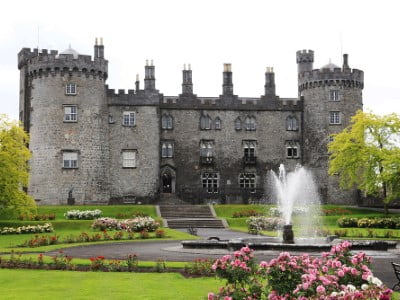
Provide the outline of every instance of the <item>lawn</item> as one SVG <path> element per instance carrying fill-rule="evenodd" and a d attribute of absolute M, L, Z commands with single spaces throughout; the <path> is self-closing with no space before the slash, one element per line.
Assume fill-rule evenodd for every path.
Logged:
<path fill-rule="evenodd" d="M 180 273 L 120 273 L 57 271 L 29 270 L 12 270 L 0 269 L 0 280 L 2 284 L 1 299 L 114 299 L 144 299 L 148 300 L 153 299 L 180 299 L 184 300 L 191 299 L 205 299 L 209 291 L 216 291 L 222 282 L 214 278 L 184 278 Z"/>

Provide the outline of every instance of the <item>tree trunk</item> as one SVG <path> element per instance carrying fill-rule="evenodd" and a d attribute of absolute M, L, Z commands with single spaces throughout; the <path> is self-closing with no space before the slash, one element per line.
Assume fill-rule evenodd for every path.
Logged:
<path fill-rule="evenodd" d="M 386 202 L 387 194 L 387 187 L 385 182 L 383 185 L 383 196 L 384 210 L 384 214 L 387 215 L 388 215 L 389 211 L 388 213 L 388 203 Z"/>

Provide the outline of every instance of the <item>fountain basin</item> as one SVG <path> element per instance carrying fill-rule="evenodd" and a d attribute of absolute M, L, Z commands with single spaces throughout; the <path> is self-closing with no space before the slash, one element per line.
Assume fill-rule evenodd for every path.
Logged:
<path fill-rule="evenodd" d="M 261 237 L 259 238 L 239 238 L 228 240 L 190 240 L 181 242 L 183 249 L 226 249 L 230 251 L 235 251 L 240 249 L 245 246 L 249 246 L 252 250 L 265 250 L 305 252 L 318 252 L 329 251 L 333 245 L 338 244 L 344 240 L 336 239 L 330 242 L 325 238 L 310 238 L 296 239 L 293 244 L 284 243 L 278 238 Z M 357 240 L 349 241 L 352 243 L 351 250 L 374 250 L 385 251 L 396 248 L 397 242 L 393 241 Z"/>

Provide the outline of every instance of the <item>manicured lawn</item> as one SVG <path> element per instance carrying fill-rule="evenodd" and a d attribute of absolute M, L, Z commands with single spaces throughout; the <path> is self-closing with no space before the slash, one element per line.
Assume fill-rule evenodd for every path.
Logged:
<path fill-rule="evenodd" d="M 144 299 L 148 300 L 153 299 L 182 299 L 186 300 L 205 299 L 209 291 L 215 291 L 224 283 L 214 278 L 203 278 L 187 279 L 178 273 L 120 273 L 57 271 L 29 270 L 12 270 L 0 269 L 0 281 L 2 284 L 1 299 L 8 299 L 114 299 Z"/>

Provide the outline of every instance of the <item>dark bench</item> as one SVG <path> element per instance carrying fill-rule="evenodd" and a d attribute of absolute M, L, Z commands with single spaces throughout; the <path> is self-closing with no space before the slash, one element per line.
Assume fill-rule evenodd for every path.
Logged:
<path fill-rule="evenodd" d="M 400 264 L 394 263 L 392 261 L 392 264 L 395 274 L 396 277 L 398 282 L 393 286 L 392 290 L 400 289 Z"/>

